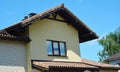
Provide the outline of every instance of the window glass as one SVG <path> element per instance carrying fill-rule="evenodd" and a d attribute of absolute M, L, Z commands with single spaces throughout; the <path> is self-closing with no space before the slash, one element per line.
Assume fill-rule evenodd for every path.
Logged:
<path fill-rule="evenodd" d="M 61 56 L 65 56 L 65 43 L 62 43 L 61 41 L 60 46 L 60 52 Z"/>
<path fill-rule="evenodd" d="M 58 42 L 53 42 L 54 54 L 55 55 L 59 55 L 59 53 Z"/>
<path fill-rule="evenodd" d="M 53 54 L 52 51 L 52 42 L 51 41 L 47 41 L 47 46 L 48 50 L 47 48 L 48 52 L 48 55 L 52 55 Z"/>
<path fill-rule="evenodd" d="M 120 66 L 120 63 L 117 64 Z"/>
<path fill-rule="evenodd" d="M 47 45 L 48 55 L 59 56 L 66 56 L 66 49 L 65 42 L 53 41 L 47 41 Z"/>

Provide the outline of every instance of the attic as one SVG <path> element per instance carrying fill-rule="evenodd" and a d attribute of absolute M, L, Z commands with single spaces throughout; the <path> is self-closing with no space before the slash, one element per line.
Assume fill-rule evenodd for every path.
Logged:
<path fill-rule="evenodd" d="M 79 41 L 80 43 L 94 39 L 98 38 L 98 37 L 95 32 L 94 32 L 90 29 L 81 21 L 72 13 L 65 7 L 64 8 L 64 4 L 60 5 L 54 8 L 48 10 L 39 14 L 31 13 L 31 15 L 34 15 L 29 17 L 31 18 L 27 18 L 16 24 L 4 29 L 3 30 L 7 31 L 9 34 L 17 36 L 20 36 L 20 33 L 25 33 L 25 28 L 29 25 L 30 25 L 34 22 L 38 20 L 46 18 L 46 19 L 55 20 L 63 22 L 66 22 L 69 26 L 69 24 L 73 24 L 71 25 L 78 30 L 79 36 Z M 56 17 L 58 14 L 66 20 L 62 20 L 56 19 Z M 51 15 L 55 18 L 49 18 L 49 15 Z M 27 37 L 29 37 L 28 35 Z"/>

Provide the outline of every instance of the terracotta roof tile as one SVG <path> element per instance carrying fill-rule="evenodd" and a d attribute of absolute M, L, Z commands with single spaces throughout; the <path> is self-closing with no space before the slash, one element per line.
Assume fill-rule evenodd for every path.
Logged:
<path fill-rule="evenodd" d="M 84 63 L 96 66 L 103 68 L 107 68 L 116 69 L 120 69 L 120 67 L 114 65 L 108 64 L 103 63 L 90 60 L 84 59 L 82 57 L 81 61 Z"/>
<path fill-rule="evenodd" d="M 65 67 L 74 67 L 87 68 L 98 68 L 92 65 L 86 64 L 79 62 L 67 62 L 53 61 L 33 61 L 33 63 L 34 65 L 41 66 L 45 68 L 49 68 L 49 66 L 55 66 L 62 67 L 60 66 Z"/>
<path fill-rule="evenodd" d="M 27 38 L 16 36 L 12 35 L 8 33 L 4 30 L 1 30 L 0 33 L 0 39 L 5 39 L 14 40 L 25 41 L 29 41 L 29 38 Z"/>
<path fill-rule="evenodd" d="M 5 30 L 10 29 L 19 25 L 24 25 L 22 26 L 27 25 L 31 24 L 31 22 L 38 20 L 45 17 L 46 16 L 50 15 L 48 14 L 53 12 L 54 12 L 54 11 L 62 8 L 63 7 L 64 7 L 62 3 L 61 5 L 57 6 L 56 7 L 43 12 L 35 15 L 29 18 L 23 20 L 15 24 L 4 29 L 2 30 Z"/>
<path fill-rule="evenodd" d="M 10 38 L 15 39 L 16 37 L 17 36 L 11 35 L 4 30 L 1 30 L 0 33 L 0 38 Z"/>
<path fill-rule="evenodd" d="M 59 68 L 68 68 L 66 67 L 73 68 L 89 68 L 93 69 L 91 68 L 96 69 L 118 69 L 116 70 L 120 69 L 120 67 L 108 64 L 106 64 L 102 63 L 89 60 L 85 59 L 82 59 L 82 62 L 73 62 L 59 61 L 49 61 L 43 60 L 45 61 L 37 60 L 33 60 L 32 63 L 33 67 L 46 70 L 48 70 L 52 67 L 57 68 L 61 67 Z"/>
<path fill-rule="evenodd" d="M 39 14 L 37 14 L 31 17 L 20 22 L 20 23 L 25 24 L 33 21 L 39 19 L 43 18 L 51 14 L 60 10 L 64 10 L 65 11 L 70 15 L 71 15 L 71 18 L 72 16 L 74 20 L 75 19 L 77 23 L 78 20 L 79 24 L 80 24 L 84 27 L 91 32 L 95 34 L 90 28 L 89 28 L 80 20 L 70 11 L 63 5 L 65 4 L 61 4 L 61 5 L 55 7 L 45 11 Z"/>
<path fill-rule="evenodd" d="M 79 34 L 79 41 L 82 42 L 88 41 L 94 39 L 98 38 L 98 37 L 95 32 L 94 32 L 90 29 L 81 21 L 72 13 L 65 7 L 64 6 L 63 4 L 60 5 L 46 11 L 39 14 L 37 14 L 20 22 L 15 24 L 16 25 L 11 26 L 7 28 L 5 28 L 5 30 L 18 26 L 19 26 L 20 23 L 23 27 L 31 24 L 35 21 L 40 20 L 38 19 L 42 19 L 48 16 L 53 13 L 58 12 L 67 22 L 71 22 L 69 23 L 71 24 L 78 30 Z"/>
<path fill-rule="evenodd" d="M 93 69 L 98 70 L 98 67 L 91 65 L 79 62 L 69 62 L 55 61 L 33 61 L 32 66 L 33 64 L 33 67 L 44 70 L 54 70 L 58 69 L 58 70 L 62 68 L 63 69 L 70 69 L 68 70 L 72 69 L 70 70 L 79 69 Z"/>
<path fill-rule="evenodd" d="M 60 9 L 64 7 L 62 3 L 61 5 L 57 6 L 56 7 L 43 12 L 39 14 L 33 16 L 29 18 L 22 21 L 21 22 L 22 24 L 29 23 L 31 21 L 45 17 L 46 16 L 50 14 L 48 13 L 52 13 L 56 10 Z"/>

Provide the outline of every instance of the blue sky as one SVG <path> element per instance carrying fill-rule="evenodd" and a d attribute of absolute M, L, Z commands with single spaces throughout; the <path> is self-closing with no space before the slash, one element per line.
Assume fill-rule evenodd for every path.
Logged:
<path fill-rule="evenodd" d="M 114 30 L 120 26 L 120 0 L 2 0 L 0 6 L 1 7 L 0 12 L 0 29 L 2 29 L 9 26 L 14 24 L 22 20 L 25 15 L 27 15 L 32 12 L 39 13 L 46 10 L 61 4 L 62 3 L 64 3 L 67 8 L 72 12 L 81 20 L 91 29 L 95 32 L 96 32 L 99 37 L 102 38 L 100 37 L 104 36 L 110 32 L 114 31 Z M 98 61 L 98 57 L 97 54 L 99 50 L 102 50 L 102 47 L 98 45 L 97 40 L 92 40 L 94 41 L 91 41 L 80 44 L 81 54 L 82 57 L 88 59 Z"/>

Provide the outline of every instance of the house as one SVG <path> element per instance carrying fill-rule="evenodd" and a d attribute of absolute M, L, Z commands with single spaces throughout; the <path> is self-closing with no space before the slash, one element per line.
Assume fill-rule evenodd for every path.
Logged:
<path fill-rule="evenodd" d="M 107 61 L 111 63 L 109 64 L 120 66 L 120 52 L 118 52 L 118 53 L 109 57 L 104 61 Z"/>
<path fill-rule="evenodd" d="M 15 71 L 20 72 L 65 72 L 117 72 L 118 69 L 120 69 L 120 67 L 115 66 L 113 65 L 105 64 L 97 62 L 84 59 L 80 57 L 80 52 L 79 43 L 80 43 L 92 40 L 98 38 L 98 37 L 95 32 L 94 32 L 90 29 L 81 21 L 71 12 L 62 4 L 39 14 L 32 13 L 27 16 L 20 22 L 16 24 L 4 29 L 0 31 L 0 68 L 1 72 L 11 72 Z"/>

